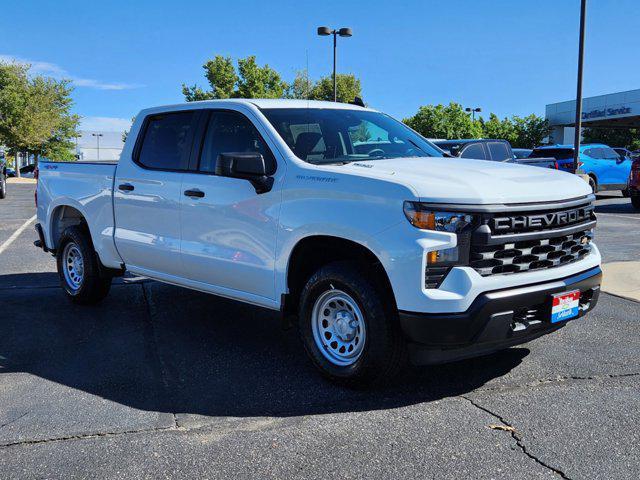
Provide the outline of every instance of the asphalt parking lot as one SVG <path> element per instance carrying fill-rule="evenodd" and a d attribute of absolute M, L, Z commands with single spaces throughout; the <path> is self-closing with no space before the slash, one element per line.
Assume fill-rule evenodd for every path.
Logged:
<path fill-rule="evenodd" d="M 0 478 L 284 478 L 638 478 L 640 474 L 640 303 L 604 293 L 596 311 L 551 335 L 487 357 L 431 368 L 411 369 L 393 385 L 374 391 L 354 391 L 337 388 L 323 381 L 308 362 L 293 330 L 283 331 L 276 317 L 270 312 L 175 287 L 138 279 L 120 280 L 100 307 L 77 307 L 66 301 L 59 287 L 53 258 L 32 246 L 35 235 L 31 224 L 7 246 L 7 241 L 34 214 L 33 185 L 10 185 L 8 198 L 0 202 Z M 598 199 L 599 226 L 595 237 L 606 262 L 640 261 L 640 216 L 625 199 L 615 195 Z"/>

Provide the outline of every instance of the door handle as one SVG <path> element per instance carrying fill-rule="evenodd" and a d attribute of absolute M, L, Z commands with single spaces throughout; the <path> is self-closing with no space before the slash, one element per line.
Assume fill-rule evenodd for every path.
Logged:
<path fill-rule="evenodd" d="M 185 196 L 199 198 L 203 198 L 205 195 L 206 194 L 202 191 L 195 189 L 191 189 L 193 190 L 186 190 L 184 193 Z"/>
<path fill-rule="evenodd" d="M 120 184 L 118 187 L 119 190 L 124 191 L 132 191 L 134 190 L 134 186 L 128 183 L 123 183 L 125 184 Z"/>

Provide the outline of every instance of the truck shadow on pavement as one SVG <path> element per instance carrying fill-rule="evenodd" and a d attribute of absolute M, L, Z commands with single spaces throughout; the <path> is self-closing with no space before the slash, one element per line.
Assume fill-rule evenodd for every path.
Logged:
<path fill-rule="evenodd" d="M 67 301 L 57 283 L 57 275 L 51 274 L 0 275 L 0 292 L 4 312 L 0 330 L 0 375 L 12 372 L 23 372 L 43 378 L 67 388 L 81 391 L 140 410 L 212 416 L 290 416 L 393 408 L 463 394 L 507 373 L 519 364 L 530 351 L 525 348 L 514 348 L 489 356 L 438 367 L 410 369 L 392 384 L 370 391 L 354 391 L 335 386 L 320 378 L 307 358 L 294 329 L 283 331 L 276 313 L 208 295 L 150 281 L 114 284 L 110 296 L 100 305 L 93 307 L 76 306 Z M 24 285 L 20 288 L 6 288 L 5 285 Z M 34 283 L 40 287 L 25 288 Z"/>

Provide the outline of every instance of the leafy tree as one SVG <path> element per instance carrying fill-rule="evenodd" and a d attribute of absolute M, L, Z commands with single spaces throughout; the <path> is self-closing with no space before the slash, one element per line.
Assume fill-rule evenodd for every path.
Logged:
<path fill-rule="evenodd" d="M 190 86 L 182 84 L 182 92 L 185 97 L 186 101 L 232 98 L 283 98 L 290 87 L 276 71 L 267 65 L 261 66 L 257 64 L 255 56 L 251 56 L 238 60 L 237 72 L 231 58 L 218 55 L 203 65 L 211 90 L 206 91 L 196 85 Z"/>
<path fill-rule="evenodd" d="M 286 98 L 299 99 L 311 99 L 314 82 L 310 78 L 306 69 L 297 72 L 293 82 L 289 85 L 289 89 L 286 93 Z"/>
<path fill-rule="evenodd" d="M 345 103 L 352 102 L 357 97 L 362 97 L 360 80 L 352 74 L 338 74 L 336 81 L 336 91 L 337 101 Z M 318 100 L 333 101 L 334 97 L 333 86 L 333 76 L 326 76 L 320 78 L 314 85 L 311 91 L 311 99 Z"/>
<path fill-rule="evenodd" d="M 0 143 L 4 143 L 14 155 L 21 151 L 32 152 L 37 160 L 41 154 L 54 159 L 72 159 L 70 138 L 76 135 L 78 117 L 70 112 L 73 103 L 71 97 L 72 88 L 69 80 L 57 80 L 41 76 L 29 77 L 30 66 L 16 63 L 0 63 Z M 15 172 L 19 176 L 19 168 Z"/>
<path fill-rule="evenodd" d="M 583 139 L 584 143 L 602 143 L 614 147 L 624 147 L 633 150 L 640 149 L 640 130 L 636 129 L 622 128 L 623 129 L 603 128 L 597 128 L 589 127 L 583 129 Z"/>
<path fill-rule="evenodd" d="M 512 144 L 516 141 L 517 137 L 515 126 L 511 120 L 507 118 L 501 120 L 493 113 L 491 113 L 488 121 L 482 121 L 483 131 L 483 137 L 488 138 L 508 140 Z"/>
<path fill-rule="evenodd" d="M 543 139 L 550 134 L 551 129 L 547 120 L 534 114 L 531 114 L 525 117 L 513 116 L 512 121 L 515 128 L 515 137 L 511 143 L 514 148 L 534 148 L 542 143 Z"/>
<path fill-rule="evenodd" d="M 448 105 L 429 105 L 420 107 L 418 111 L 414 116 L 404 119 L 403 122 L 427 138 L 443 138 L 447 139 L 470 138 L 480 138 L 482 135 L 482 123 L 478 120 L 474 121 L 464 110 L 460 104 L 452 102 Z"/>

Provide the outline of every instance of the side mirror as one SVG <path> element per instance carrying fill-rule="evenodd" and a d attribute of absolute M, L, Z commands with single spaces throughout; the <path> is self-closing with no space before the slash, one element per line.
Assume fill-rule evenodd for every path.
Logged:
<path fill-rule="evenodd" d="M 244 179 L 250 181 L 258 194 L 265 193 L 271 190 L 274 182 L 273 178 L 267 175 L 267 167 L 262 155 L 258 153 L 221 153 L 218 157 L 215 171 L 216 175 L 227 177 Z"/>
<path fill-rule="evenodd" d="M 461 150 L 459 146 L 452 146 L 449 150 L 450 153 L 452 157 L 458 157 L 460 153 L 460 149 Z"/>

